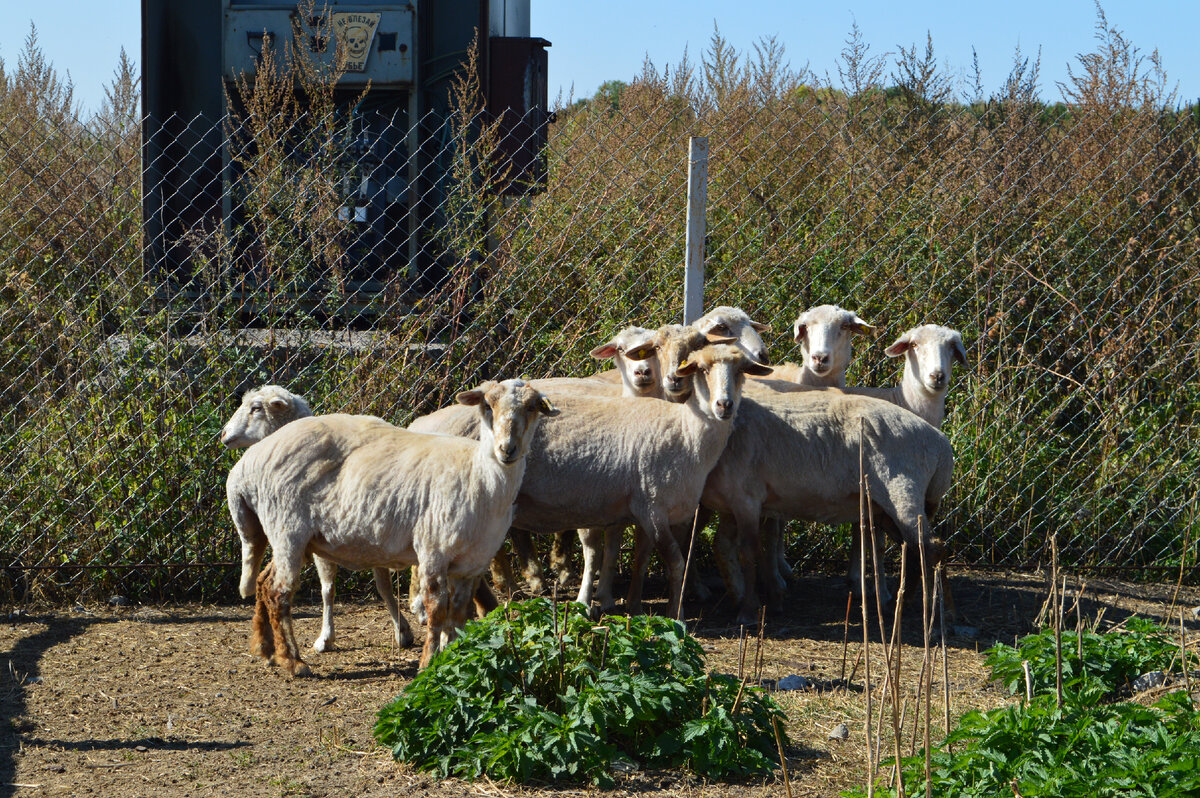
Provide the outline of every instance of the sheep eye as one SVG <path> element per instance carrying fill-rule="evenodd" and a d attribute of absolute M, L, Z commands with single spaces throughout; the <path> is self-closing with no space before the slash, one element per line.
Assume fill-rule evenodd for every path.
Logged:
<path fill-rule="evenodd" d="M 728 325 L 723 322 L 719 322 L 713 325 L 712 329 L 719 332 L 728 332 Z"/>

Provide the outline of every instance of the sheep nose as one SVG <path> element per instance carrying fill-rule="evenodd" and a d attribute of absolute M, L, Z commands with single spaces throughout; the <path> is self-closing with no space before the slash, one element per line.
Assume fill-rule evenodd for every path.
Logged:
<path fill-rule="evenodd" d="M 508 462 L 512 461 L 515 457 L 518 448 L 516 444 L 512 442 L 502 444 L 498 447 L 503 461 Z"/>
<path fill-rule="evenodd" d="M 752 355 L 756 362 L 763 365 L 770 365 L 769 355 L 765 349 L 760 349 Z"/>
<path fill-rule="evenodd" d="M 732 402 L 727 399 L 719 399 L 714 401 L 714 406 L 716 410 L 718 417 L 724 419 L 729 417 L 732 412 Z"/>
<path fill-rule="evenodd" d="M 929 373 L 929 378 L 931 383 L 937 386 L 944 384 L 946 378 L 943 370 L 936 370 Z"/>
<path fill-rule="evenodd" d="M 815 366 L 823 367 L 828 366 L 830 359 L 830 355 L 826 354 L 813 354 L 811 357 L 812 361 Z"/>

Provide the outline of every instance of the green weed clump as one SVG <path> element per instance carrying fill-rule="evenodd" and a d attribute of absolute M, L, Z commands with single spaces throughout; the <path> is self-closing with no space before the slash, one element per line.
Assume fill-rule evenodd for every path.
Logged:
<path fill-rule="evenodd" d="M 1172 691 L 1149 705 L 1133 701 L 1111 702 L 1142 672 L 1181 670 L 1184 660 L 1167 630 L 1149 621 L 1131 618 L 1123 630 L 1083 634 L 1082 663 L 1078 655 L 1079 640 L 1074 633 L 1063 633 L 1063 701 L 1057 701 L 1055 640 L 1051 630 L 1024 637 L 1016 646 L 996 645 L 986 652 L 993 677 L 1015 693 L 1024 695 L 1023 662 L 1030 662 L 1034 698 L 996 710 L 968 712 L 959 719 L 957 728 L 931 752 L 928 779 L 931 794 L 975 797 L 1003 795 L 1105 798 L 1109 796 L 1192 796 L 1200 794 L 1200 714 L 1187 691 Z M 907 795 L 923 794 L 927 786 L 925 753 L 901 759 L 900 771 Z M 897 796 L 895 788 L 877 784 L 876 795 Z M 859 797 L 866 792 L 860 789 L 845 794 Z"/>
<path fill-rule="evenodd" d="M 706 673 L 700 644 L 677 622 L 663 617 L 609 617 L 595 624 L 582 607 L 571 602 L 558 607 L 543 598 L 498 608 L 481 621 L 470 622 L 457 640 L 421 671 L 400 696 L 381 710 L 375 727 L 376 739 L 414 767 L 469 779 L 483 775 L 522 782 L 564 780 L 612 784 L 612 770 L 624 767 L 685 767 L 709 777 L 770 772 L 777 761 L 773 719 L 783 720 L 783 711 L 758 688 L 741 685 L 733 676 Z"/>

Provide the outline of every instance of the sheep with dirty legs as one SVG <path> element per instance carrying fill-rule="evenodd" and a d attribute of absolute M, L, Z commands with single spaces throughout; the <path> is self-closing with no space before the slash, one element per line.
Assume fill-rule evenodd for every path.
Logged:
<path fill-rule="evenodd" d="M 422 565 L 422 595 L 427 616 L 427 634 L 420 665 L 452 640 L 465 618 L 480 579 L 508 530 L 516 493 L 526 469 L 526 452 L 542 418 L 558 414 L 547 398 L 519 379 L 487 383 L 457 397 L 478 416 L 479 441 L 410 432 L 369 416 L 330 415 L 297 420 L 250 447 L 227 478 L 227 497 L 231 515 L 243 541 L 242 595 L 256 594 L 252 649 L 295 676 L 309 673 L 294 638 L 290 604 L 306 553 L 316 554 L 351 569 Z M 253 577 L 268 543 L 272 547 L 274 568 Z"/>
<path fill-rule="evenodd" d="M 303 397 L 276 385 L 263 385 L 246 392 L 238 409 L 222 429 L 221 440 L 226 447 L 236 449 L 249 447 L 296 419 L 313 416 L 309 405 Z M 322 607 L 322 624 L 320 634 L 311 646 L 318 652 L 324 652 L 333 648 L 335 636 L 333 609 L 336 594 L 335 579 L 338 565 L 317 555 L 312 558 L 321 587 Z M 393 626 L 394 636 L 397 646 L 402 648 L 413 644 L 413 635 L 407 621 L 400 613 L 398 603 L 391 586 L 390 571 L 385 568 L 375 568 L 373 573 L 376 589 L 388 610 Z"/>

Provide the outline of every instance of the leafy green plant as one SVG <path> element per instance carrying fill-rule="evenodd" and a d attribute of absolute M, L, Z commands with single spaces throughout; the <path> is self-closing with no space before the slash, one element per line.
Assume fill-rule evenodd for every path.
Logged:
<path fill-rule="evenodd" d="M 1179 650 L 1163 627 L 1145 619 L 1131 618 L 1123 629 L 1082 635 L 1083 665 L 1080 661 L 1076 634 L 1063 634 L 1064 700 L 1060 706 L 1055 695 L 1056 646 L 1052 630 L 1023 637 L 1017 646 L 995 645 L 986 654 L 993 676 L 1015 694 L 1024 690 L 1023 662 L 1029 662 L 1034 686 L 1034 699 L 987 712 L 971 711 L 960 718 L 957 727 L 930 755 L 929 784 L 932 794 L 968 797 L 1015 794 L 1029 798 L 1036 796 L 1142 796 L 1151 797 L 1200 795 L 1200 715 L 1186 690 L 1169 693 L 1150 706 L 1132 702 L 1106 703 L 1138 675 L 1153 670 L 1169 671 L 1179 663 Z M 924 753 L 901 759 L 899 770 L 908 794 L 919 794 L 926 786 L 926 761 Z M 876 795 L 897 795 L 893 787 L 877 785 Z M 845 794 L 858 797 L 866 793 L 857 789 Z"/>
<path fill-rule="evenodd" d="M 1063 632 L 1062 637 L 1062 667 L 1065 699 L 1089 703 L 1115 697 L 1140 675 L 1152 671 L 1168 671 L 1183 668 L 1178 659 L 1179 647 L 1167 630 L 1152 621 L 1135 617 L 1128 620 L 1122 629 L 1101 633 L 1083 631 L 1081 661 L 1079 640 L 1076 632 Z M 1056 647 L 1053 630 L 1047 629 L 1021 639 L 1016 647 L 1000 643 L 987 650 L 986 664 L 990 667 L 994 678 L 1002 682 L 1012 695 L 1025 691 L 1023 662 L 1030 662 L 1034 695 L 1055 693 L 1056 687 Z"/>
<path fill-rule="evenodd" d="M 1158 798 L 1200 795 L 1200 715 L 1185 692 L 1174 692 L 1148 707 L 1133 702 L 1090 707 L 1072 703 L 1057 708 L 1053 696 L 1041 695 L 1033 701 L 986 712 L 971 712 L 962 717 L 955 731 L 932 756 L 931 780 L 932 794 L 967 798 L 1004 795 L 1106 798 L 1110 796 Z M 901 772 L 909 795 L 924 794 L 925 766 L 923 754 L 902 759 Z M 897 792 L 883 785 L 877 785 L 876 795 L 891 796 Z M 866 791 L 852 791 L 848 795 L 861 796 Z"/>
<path fill-rule="evenodd" d="M 519 781 L 567 779 L 611 784 L 614 765 L 683 766 L 707 776 L 770 772 L 777 757 L 772 722 L 784 713 L 769 697 L 727 675 L 705 673 L 701 647 L 678 622 L 663 617 L 609 617 L 595 624 L 581 606 L 571 603 L 557 607 L 543 598 L 498 608 L 482 620 L 469 623 L 456 642 L 438 655 L 378 717 L 374 736 L 396 756 L 422 769 L 470 779 L 482 775 Z"/>

